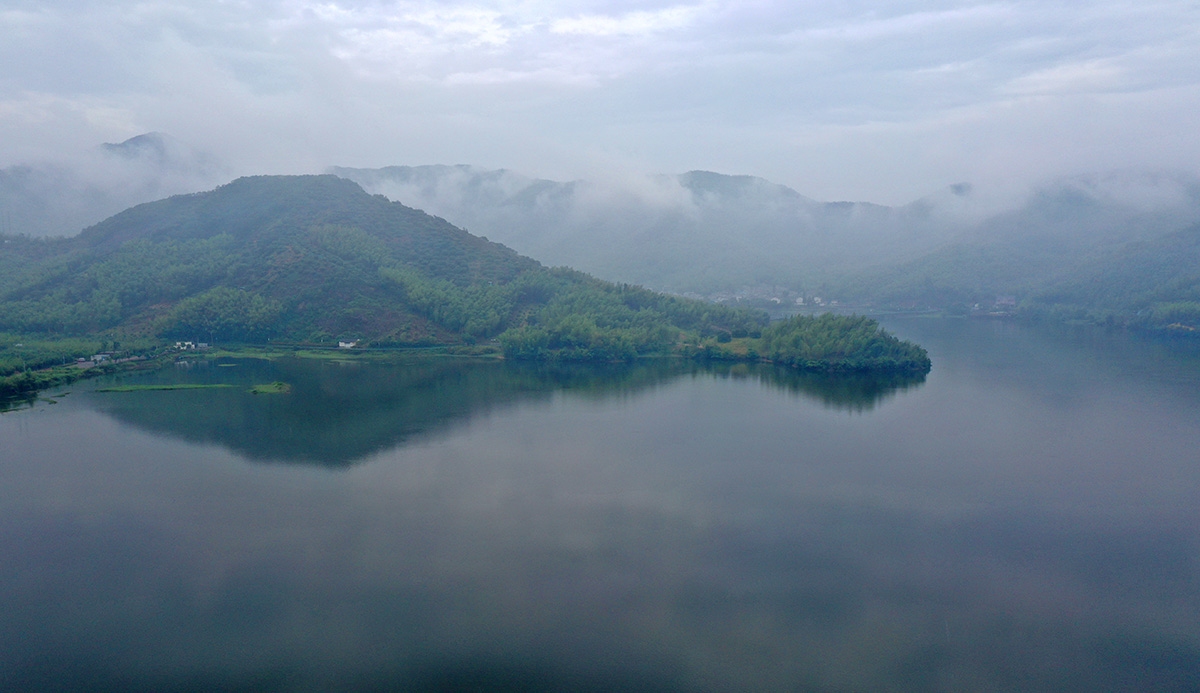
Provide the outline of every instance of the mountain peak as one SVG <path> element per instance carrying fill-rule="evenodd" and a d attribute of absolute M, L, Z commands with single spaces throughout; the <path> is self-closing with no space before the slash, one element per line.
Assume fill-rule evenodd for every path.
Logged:
<path fill-rule="evenodd" d="M 167 135 L 157 132 L 150 132 L 132 137 L 119 143 L 104 143 L 99 146 L 105 153 L 128 159 L 139 159 L 146 160 L 159 164 L 165 163 L 169 155 L 168 148 L 172 143 Z"/>

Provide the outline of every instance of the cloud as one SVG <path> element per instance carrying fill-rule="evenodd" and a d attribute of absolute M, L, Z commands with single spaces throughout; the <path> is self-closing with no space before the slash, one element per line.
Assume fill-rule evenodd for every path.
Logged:
<path fill-rule="evenodd" d="M 702 6 L 676 6 L 653 11 L 639 11 L 616 15 L 591 14 L 555 20 L 550 26 L 551 33 L 598 37 L 627 36 L 646 36 L 685 28 L 692 24 L 704 13 L 706 8 Z"/>
<path fill-rule="evenodd" d="M 708 169 L 763 175 L 815 196 L 902 202 L 953 182 L 1003 176 L 1027 181 L 1118 157 L 1127 166 L 1160 166 L 1200 160 L 1199 115 L 1189 107 L 1200 99 L 1200 7 L 1187 0 L 1134 3 L 1120 1 L 849 0 L 840 3 L 724 0 L 636 2 L 629 0 L 230 0 L 206 3 L 154 0 L 80 0 L 55 4 L 8 0 L 0 20 L 0 166 L 38 155 L 65 156 L 80 147 L 158 129 L 246 166 L 248 172 L 291 171 L 336 164 L 369 166 L 454 162 L 520 169 L 534 175 L 568 179 L 606 167 L 639 169 L 640 173 Z M 1046 132 L 1068 133 L 1048 144 Z"/>
<path fill-rule="evenodd" d="M 845 21 L 803 30 L 798 34 L 802 37 L 813 39 L 833 39 L 858 42 L 873 41 L 900 36 L 928 37 L 930 33 L 942 33 L 948 31 L 960 31 L 965 27 L 977 28 L 1008 23 L 1014 19 L 1016 13 L 1011 5 L 984 4 L 930 11 L 921 10 L 880 17 L 874 12 Z"/>
<path fill-rule="evenodd" d="M 1018 94 L 1038 94 L 1091 93 L 1113 91 L 1124 88 L 1129 82 L 1130 75 L 1120 66 L 1109 60 L 1090 60 L 1090 61 L 1066 63 L 1021 76 L 1009 82 L 1003 91 Z"/>

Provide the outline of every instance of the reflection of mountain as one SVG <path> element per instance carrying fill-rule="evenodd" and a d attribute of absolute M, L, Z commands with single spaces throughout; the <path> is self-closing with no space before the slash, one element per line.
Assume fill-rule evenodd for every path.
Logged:
<path fill-rule="evenodd" d="M 561 390 L 585 398 L 637 392 L 687 374 L 710 373 L 719 377 L 755 377 L 768 384 L 817 400 L 828 406 L 859 411 L 869 410 L 898 390 L 923 381 L 923 377 L 896 380 L 896 376 L 821 376 L 766 366 L 715 364 L 705 365 L 679 360 L 644 361 L 635 364 L 557 365 L 415 357 L 391 361 L 241 360 L 197 364 L 124 379 L 122 383 L 198 383 L 234 385 L 225 388 L 99 393 L 91 397 L 92 406 L 124 423 L 195 442 L 221 444 L 251 459 L 346 467 L 380 451 L 440 432 L 500 406 L 545 398 Z M 248 391 L 251 385 L 281 380 L 293 386 L 289 394 L 255 395 Z"/>
<path fill-rule="evenodd" d="M 336 467 L 347 466 L 372 454 L 421 436 L 435 433 L 497 407 L 523 400 L 544 398 L 561 389 L 600 393 L 636 389 L 662 381 L 678 369 L 658 363 L 634 367 L 565 367 L 421 357 L 382 363 L 364 361 L 340 362 L 289 359 L 270 361 L 245 359 L 221 364 L 203 363 L 150 375 L 151 381 L 221 383 L 236 385 L 230 388 L 96 394 L 93 400 L 95 407 L 123 422 L 197 442 L 219 443 L 255 460 L 312 463 Z M 289 394 L 254 395 L 247 392 L 253 384 L 282 381 L 293 386 Z"/>

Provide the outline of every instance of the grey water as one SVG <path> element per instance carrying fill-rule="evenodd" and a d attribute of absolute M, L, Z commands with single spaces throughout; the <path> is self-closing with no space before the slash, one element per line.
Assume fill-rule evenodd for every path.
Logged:
<path fill-rule="evenodd" d="M 1104 332 L 968 320 L 892 319 L 887 328 L 928 348 L 935 367 L 926 378 L 819 377 L 761 366 L 651 362 L 627 366 L 569 367 L 416 357 L 379 361 L 221 359 L 73 384 L 0 419 L 0 690 L 187 691 L 576 691 L 1200 691 L 1200 352 L 1194 341 L 1163 342 Z M 175 383 L 226 385 L 209 389 L 100 392 L 113 386 Z M 253 395 L 250 386 L 288 382 L 289 393 Z"/>

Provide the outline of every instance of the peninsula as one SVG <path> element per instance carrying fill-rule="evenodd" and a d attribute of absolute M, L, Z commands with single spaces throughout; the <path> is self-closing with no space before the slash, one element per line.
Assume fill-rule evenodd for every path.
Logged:
<path fill-rule="evenodd" d="M 622 361 L 650 355 L 772 361 L 803 369 L 929 371 L 929 360 L 923 349 L 890 336 L 873 321 L 855 316 L 801 317 L 770 325 L 765 313 L 662 294 L 632 285 L 607 282 L 568 268 L 550 268 L 431 215 L 368 193 L 350 180 L 327 175 L 246 177 L 208 192 L 174 197 L 134 207 L 66 239 L 1 238 L 0 251 L 0 390 L 9 395 L 48 384 L 36 372 L 108 350 L 114 356 L 156 352 L 181 340 L 232 345 L 353 345 L 357 348 L 451 347 L 460 351 L 516 359 Z"/>

